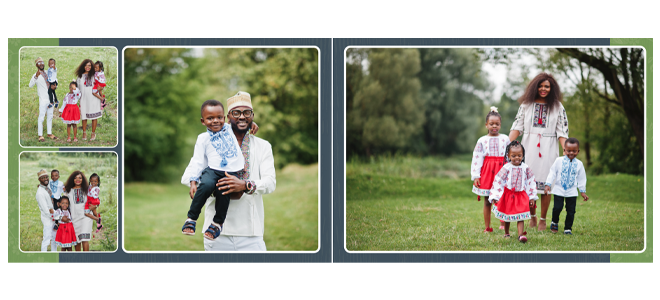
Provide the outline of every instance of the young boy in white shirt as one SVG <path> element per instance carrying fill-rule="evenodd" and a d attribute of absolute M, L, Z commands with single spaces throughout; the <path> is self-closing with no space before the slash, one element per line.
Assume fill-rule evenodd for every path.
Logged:
<path fill-rule="evenodd" d="M 556 159 L 549 172 L 545 185 L 545 194 L 551 191 L 554 196 L 554 204 L 552 216 L 551 230 L 554 234 L 558 232 L 558 227 L 559 217 L 565 202 L 567 214 L 565 221 L 564 234 L 572 235 L 572 226 L 574 219 L 578 189 L 585 202 L 590 198 L 586 194 L 586 173 L 582 162 L 576 157 L 579 152 L 579 141 L 575 138 L 570 138 L 565 141 L 565 155 Z"/>

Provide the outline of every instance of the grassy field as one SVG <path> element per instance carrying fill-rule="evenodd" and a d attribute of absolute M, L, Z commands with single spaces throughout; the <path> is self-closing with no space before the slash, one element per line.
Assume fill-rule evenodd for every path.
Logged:
<path fill-rule="evenodd" d="M 472 194 L 469 173 L 470 155 L 446 158 L 421 158 L 395 156 L 375 158 L 368 162 L 348 161 L 346 168 L 346 249 L 353 251 L 639 251 L 644 248 L 644 208 L 643 177 L 620 174 L 588 176 L 587 192 L 591 200 L 584 202 L 579 196 L 573 228 L 573 236 L 566 236 L 561 233 L 554 234 L 547 230 L 542 232 L 529 228 L 525 221 L 525 228 L 529 242 L 524 244 L 518 242 L 514 224 L 512 224 L 512 239 L 503 239 L 503 230 L 497 230 L 499 221 L 492 216 L 491 225 L 495 228 L 493 233 L 483 233 L 483 200 L 478 203 L 476 195 Z M 560 216 L 559 230 L 563 232 L 565 209 Z M 548 213 L 550 219 L 553 205 L 552 201 Z"/>
<path fill-rule="evenodd" d="M 72 47 L 47 47 L 33 48 L 29 47 L 20 49 L 20 141 L 22 146 L 34 146 L 51 147 L 55 146 L 98 147 L 114 147 L 117 143 L 117 88 L 118 84 L 117 63 L 117 49 L 107 47 L 100 48 Z M 42 57 L 45 65 L 44 71 L 48 70 L 48 60 L 53 57 L 56 61 L 58 84 L 56 92 L 60 104 L 69 91 L 68 84 L 76 79 L 74 71 L 84 59 L 99 60 L 103 62 L 105 71 L 107 85 L 104 91 L 108 105 L 103 112 L 103 116 L 99 119 L 96 131 L 97 137 L 95 141 L 89 141 L 89 134 L 87 141 L 82 141 L 82 126 L 78 123 L 78 136 L 79 142 L 66 143 L 66 126 L 59 117 L 58 107 L 54 112 L 52 133 L 60 139 L 55 141 L 47 138 L 45 142 L 38 142 L 37 138 L 38 104 L 37 87 L 28 87 L 31 78 L 36 72 L 34 61 L 37 57 Z M 89 133 L 91 133 L 91 120 L 87 125 Z M 44 133 L 46 136 L 46 121 L 43 121 Z"/>
<path fill-rule="evenodd" d="M 198 225 L 198 233 L 193 237 L 180 234 L 191 201 L 188 195 L 189 188 L 176 182 L 169 184 L 141 183 L 130 183 L 125 185 L 124 218 L 124 248 L 130 251 L 203 251 L 203 232 Z M 277 186 L 275 192 L 264 196 L 265 224 L 264 240 L 269 251 L 312 251 L 318 249 L 318 165 L 301 166 L 297 165 L 291 165 L 277 171 Z M 203 224 L 205 214 L 201 213 L 198 224 Z"/>
<path fill-rule="evenodd" d="M 98 173 L 101 179 L 101 194 L 99 198 L 101 202 L 98 212 L 102 214 L 104 229 L 97 233 L 92 232 L 94 236 L 90 242 L 90 251 L 115 251 L 117 246 L 117 156 L 113 153 L 103 153 L 101 158 L 98 153 L 53 153 L 23 152 L 20 159 L 20 250 L 25 251 L 40 251 L 42 236 L 42 226 L 39 209 L 35 196 L 38 183 L 36 175 L 41 168 L 49 171 L 53 169 L 59 169 L 61 177 L 60 181 L 65 183 L 71 173 L 76 170 L 82 171 L 88 179 L 92 173 Z"/>

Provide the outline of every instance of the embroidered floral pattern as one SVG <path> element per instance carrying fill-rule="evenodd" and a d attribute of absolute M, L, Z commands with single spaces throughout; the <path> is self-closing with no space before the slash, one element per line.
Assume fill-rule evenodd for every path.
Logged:
<path fill-rule="evenodd" d="M 250 134 L 248 133 L 247 132 L 243 139 L 241 147 L 241 151 L 244 157 L 244 169 L 237 172 L 239 176 L 238 177 L 239 179 L 244 180 L 248 180 L 250 177 L 250 165 L 249 161 L 250 153 Z"/>
<path fill-rule="evenodd" d="M 79 189 L 72 189 L 73 191 L 73 196 L 72 200 L 77 204 L 85 203 L 86 201 L 86 192 L 83 192 L 82 189 L 78 188 Z"/>
<path fill-rule="evenodd" d="M 523 190 L 523 176 L 522 171 L 524 171 L 520 168 L 513 168 L 511 171 L 511 184 L 512 190 L 518 192 Z"/>
<path fill-rule="evenodd" d="M 577 169 L 578 165 L 576 161 L 571 162 L 567 156 L 564 156 L 562 161 L 561 178 L 560 183 L 565 190 L 567 190 L 574 185 L 577 177 Z"/>
<path fill-rule="evenodd" d="M 207 129 L 207 132 L 211 135 L 210 141 L 212 145 L 215 149 L 219 156 L 222 157 L 222 160 L 219 167 L 221 168 L 226 167 L 228 163 L 227 158 L 232 158 L 238 155 L 238 152 L 234 146 L 233 139 L 233 133 L 229 126 L 224 126 L 222 129 L 216 132 L 211 132 L 213 131 Z"/>
<path fill-rule="evenodd" d="M 547 126 L 548 109 L 548 105 L 539 103 L 535 103 L 534 111 L 534 115 L 532 121 L 533 128 L 534 127 L 546 128 Z"/>
<path fill-rule="evenodd" d="M 489 155 L 494 156 L 498 156 L 500 148 L 499 145 L 499 137 L 494 137 L 489 139 Z"/>

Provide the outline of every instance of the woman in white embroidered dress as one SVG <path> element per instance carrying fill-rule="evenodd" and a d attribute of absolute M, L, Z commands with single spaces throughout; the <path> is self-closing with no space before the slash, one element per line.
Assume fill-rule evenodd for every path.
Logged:
<path fill-rule="evenodd" d="M 95 134 L 98 120 L 102 115 L 101 102 L 93 93 L 95 72 L 94 71 L 93 61 L 89 59 L 85 59 L 76 69 L 75 74 L 77 77 L 77 84 L 81 94 L 80 103 L 80 107 L 83 133 L 82 140 L 87 140 L 86 130 L 87 132 L 87 120 L 92 120 L 92 132 L 90 140 L 91 141 L 95 140 L 96 135 Z"/>
<path fill-rule="evenodd" d="M 81 251 L 81 244 L 82 246 L 82 251 L 89 251 L 89 242 L 91 239 L 93 220 L 85 215 L 85 204 L 87 200 L 88 183 L 84 174 L 80 171 L 74 171 L 69 177 L 64 188 L 68 195 L 70 200 L 70 205 L 71 217 L 76 235 L 78 244 L 75 245 L 75 251 Z"/>
<path fill-rule="evenodd" d="M 562 97 L 560 88 L 553 76 L 547 73 L 539 73 L 528 85 L 523 95 L 519 100 L 521 104 L 509 134 L 510 141 L 514 141 L 519 135 L 523 133 L 522 144 L 526 150 L 526 162 L 538 178 L 546 178 L 551 166 L 559 155 L 557 141 L 563 148 L 565 141 L 568 137 L 568 121 L 565 109 L 562 104 Z M 546 230 L 546 216 L 552 195 L 541 195 L 541 218 L 538 224 L 538 230 Z M 536 216 L 536 204 L 531 208 L 531 216 L 530 227 L 536 227 L 537 223 Z M 537 193 L 543 194 L 544 183 L 542 179 L 536 183 Z"/>

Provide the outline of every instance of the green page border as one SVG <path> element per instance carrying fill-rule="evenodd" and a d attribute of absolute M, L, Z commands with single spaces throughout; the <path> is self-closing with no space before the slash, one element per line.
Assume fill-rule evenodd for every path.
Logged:
<path fill-rule="evenodd" d="M 643 46 L 646 51 L 646 91 L 646 138 L 646 175 L 645 179 L 646 183 L 646 247 L 644 253 L 627 254 L 614 253 L 610 255 L 610 262 L 624 263 L 629 262 L 653 262 L 653 167 L 653 122 L 652 118 L 653 106 L 652 88 L 653 76 L 653 39 L 649 38 L 640 39 L 626 38 L 610 39 L 610 45 L 615 46 Z"/>
<path fill-rule="evenodd" d="M 19 250 L 19 188 L 18 182 L 19 174 L 19 156 L 21 152 L 26 150 L 33 151 L 58 151 L 58 148 L 23 148 L 18 144 L 19 132 L 19 114 L 17 113 L 19 109 L 19 92 L 18 88 L 19 82 L 18 70 L 19 66 L 19 51 L 22 46 L 59 46 L 59 39 L 37 39 L 23 38 L 19 39 L 11 38 L 8 41 L 8 138 L 8 171 L 9 176 L 8 187 L 8 262 L 59 262 L 59 257 L 58 253 L 24 253 Z"/>

